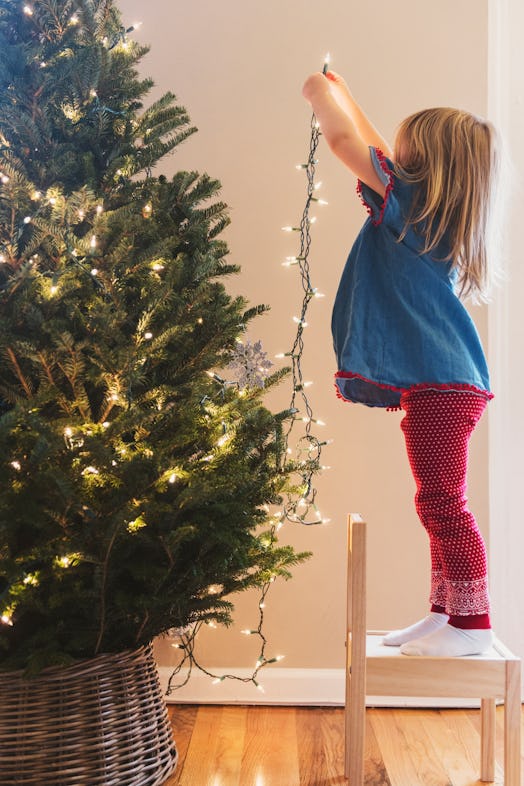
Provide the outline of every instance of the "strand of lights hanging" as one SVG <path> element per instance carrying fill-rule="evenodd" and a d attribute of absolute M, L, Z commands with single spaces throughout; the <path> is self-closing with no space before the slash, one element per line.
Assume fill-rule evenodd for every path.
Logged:
<path fill-rule="evenodd" d="M 307 161 L 296 166 L 305 172 L 307 183 L 306 202 L 299 226 L 284 226 L 282 231 L 299 233 L 299 251 L 297 255 L 287 257 L 283 264 L 287 267 L 297 267 L 300 275 L 303 297 L 300 315 L 293 317 L 297 327 L 291 351 L 277 355 L 278 358 L 290 358 L 292 375 L 292 393 L 289 409 L 292 416 L 289 427 L 285 435 L 285 454 L 283 458 L 284 467 L 291 463 L 299 479 L 299 494 L 288 495 L 281 516 L 281 522 L 286 520 L 307 525 L 327 524 L 329 519 L 323 518 L 316 503 L 317 491 L 313 483 L 314 475 L 326 468 L 320 464 L 322 448 L 332 440 L 320 439 L 314 432 L 314 427 L 326 425 L 321 420 L 315 417 L 306 391 L 311 383 L 303 380 L 302 361 L 304 350 L 304 331 L 307 326 L 307 314 L 310 301 L 324 296 L 312 285 L 310 272 L 311 228 L 317 218 L 309 214 L 313 204 L 326 205 L 326 201 L 315 196 L 322 183 L 315 181 L 317 161 L 315 157 L 321 133 L 314 113 L 310 125 L 311 133 Z M 289 458 L 293 452 L 290 443 L 297 422 L 304 424 L 303 433 L 296 442 L 294 459 Z M 327 72 L 330 58 L 327 54 L 324 61 L 323 74 Z"/>
<path fill-rule="evenodd" d="M 265 690 L 258 680 L 259 671 L 267 666 L 281 661 L 286 656 L 280 655 L 266 658 L 267 639 L 263 631 L 264 621 L 264 613 L 266 596 L 274 578 L 262 586 L 259 602 L 259 618 L 257 627 L 253 629 L 245 629 L 241 631 L 242 635 L 259 637 L 260 648 L 256 663 L 251 673 L 246 676 L 231 673 L 227 673 L 218 675 L 208 670 L 199 662 L 195 653 L 195 645 L 198 634 L 202 627 L 217 628 L 217 623 L 200 621 L 190 628 L 172 631 L 171 636 L 174 640 L 170 646 L 182 652 L 182 657 L 170 676 L 166 691 L 166 696 L 184 687 L 190 680 L 193 668 L 196 668 L 210 678 L 215 686 L 227 680 L 233 680 L 244 683 L 252 683 L 262 694 Z M 176 681 L 185 668 L 185 674 L 180 682 Z"/>
<path fill-rule="evenodd" d="M 292 358 L 292 393 L 289 407 L 292 417 L 289 427 L 284 437 L 284 446 L 281 461 L 285 467 L 290 461 L 300 477 L 300 494 L 288 495 L 283 508 L 272 519 L 272 524 L 267 534 L 270 546 L 277 540 L 276 534 L 285 520 L 308 525 L 326 524 L 330 519 L 323 518 L 316 504 L 316 490 L 313 484 L 313 477 L 320 469 L 328 469 L 320 464 L 322 448 L 332 441 L 319 439 L 313 432 L 313 425 L 324 426 L 323 422 L 315 418 L 306 391 L 310 383 L 303 380 L 302 359 L 304 348 L 303 330 L 307 325 L 306 316 L 311 299 L 323 297 L 311 283 L 310 272 L 311 226 L 315 219 L 309 215 L 313 202 L 321 205 L 328 204 L 315 195 L 322 184 L 315 182 L 317 161 L 315 157 L 321 133 L 314 113 L 310 125 L 310 141 L 307 162 L 296 166 L 305 171 L 307 182 L 306 201 L 299 227 L 282 227 L 285 232 L 299 232 L 299 251 L 296 256 L 288 257 L 284 263 L 285 267 L 298 266 L 303 294 L 300 316 L 294 318 L 297 328 L 291 351 L 276 356 L 280 358 Z M 253 683 L 258 690 L 264 690 L 258 679 L 259 672 L 266 666 L 281 661 L 285 656 L 266 657 L 267 640 L 263 630 L 266 597 L 275 578 L 272 578 L 261 587 L 258 624 L 256 628 L 242 630 L 242 634 L 259 638 L 260 651 L 252 673 L 245 677 L 229 673 L 218 675 L 205 668 L 198 660 L 195 654 L 196 637 L 203 626 L 216 627 L 214 622 L 200 622 L 186 630 L 175 630 L 171 632 L 172 646 L 182 653 L 180 661 L 171 674 L 166 691 L 167 696 L 184 687 L 189 681 L 194 667 L 206 675 L 217 685 L 229 679 L 246 683 Z M 292 463 L 289 457 L 292 452 L 290 443 L 295 424 L 299 421 L 304 424 L 304 433 L 298 440 L 295 459 Z M 213 373 L 213 379 L 225 387 L 230 383 Z M 330 55 L 326 55 L 322 72 L 327 73 Z M 300 396 L 304 413 L 301 417 L 297 404 Z M 261 370 L 262 364 L 258 361 L 266 356 L 258 350 L 260 357 L 255 365 Z M 182 675 L 181 682 L 176 681 Z"/>

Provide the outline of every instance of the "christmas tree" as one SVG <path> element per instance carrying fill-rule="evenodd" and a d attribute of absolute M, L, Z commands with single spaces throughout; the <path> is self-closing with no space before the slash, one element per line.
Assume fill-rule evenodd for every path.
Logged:
<path fill-rule="evenodd" d="M 137 65 L 148 49 L 135 43 L 111 0 L 4 0 L 0 6 L 0 595 L 0 668 L 38 668 L 139 646 L 165 631 L 211 619 L 226 624 L 231 620 L 231 593 L 266 584 L 306 557 L 278 544 L 268 510 L 290 486 L 290 466 L 281 460 L 289 412 L 273 414 L 262 404 L 264 359 L 260 346 L 246 343 L 245 327 L 264 307 L 249 308 L 243 299 L 229 296 L 221 280 L 238 269 L 226 262 L 227 246 L 219 236 L 228 222 L 226 207 L 217 197 L 220 183 L 205 174 L 178 172 L 171 180 L 152 172 L 157 163 L 196 131 L 171 93 L 143 108 L 152 81 L 139 78 Z M 241 379 L 231 383 L 230 363 L 242 369 Z M 265 388 L 281 379 L 279 371 L 265 379 Z"/>

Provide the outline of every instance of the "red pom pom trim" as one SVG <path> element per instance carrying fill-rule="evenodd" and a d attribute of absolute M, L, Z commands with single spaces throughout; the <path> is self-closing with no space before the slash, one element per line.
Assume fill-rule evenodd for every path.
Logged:
<path fill-rule="evenodd" d="M 376 153 L 381 169 L 388 176 L 388 181 L 380 210 L 377 218 L 373 218 L 374 210 L 372 206 L 367 203 L 364 197 L 362 189 L 362 182 L 359 178 L 357 182 L 356 191 L 361 201 L 371 218 L 372 224 L 375 226 L 379 226 L 382 222 L 389 195 L 393 187 L 393 174 L 388 165 L 385 155 L 379 148 L 375 148 Z"/>
<path fill-rule="evenodd" d="M 488 391 L 467 383 L 420 383 L 406 387 L 401 387 L 380 383 L 369 379 L 359 374 L 352 372 L 338 371 L 335 375 L 335 379 L 341 378 L 350 379 L 359 379 L 366 383 L 385 390 L 389 390 L 403 394 L 427 390 L 441 391 L 468 392 L 474 393 L 482 396 L 489 400 L 494 399 L 494 394 Z M 343 395 L 338 387 L 335 383 L 337 397 L 349 403 L 354 403 Z M 394 411 L 398 408 L 386 407 L 387 411 Z"/>

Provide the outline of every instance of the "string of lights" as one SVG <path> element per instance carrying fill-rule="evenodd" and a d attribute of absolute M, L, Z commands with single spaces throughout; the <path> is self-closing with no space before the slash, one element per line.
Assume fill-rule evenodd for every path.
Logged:
<path fill-rule="evenodd" d="M 314 426 L 325 426 L 323 422 L 314 416 L 307 389 L 311 383 L 304 380 L 302 366 L 304 347 L 304 330 L 308 326 L 307 313 L 311 300 L 324 297 L 312 284 L 310 273 L 311 230 L 316 218 L 309 213 L 313 205 L 326 205 L 327 201 L 315 196 L 322 183 L 315 181 L 317 164 L 316 153 L 321 134 L 316 117 L 312 114 L 310 126 L 310 141 L 307 162 L 297 165 L 297 169 L 303 170 L 306 174 L 307 186 L 306 202 L 299 225 L 282 227 L 285 232 L 299 232 L 299 251 L 297 255 L 288 257 L 283 264 L 287 267 L 298 266 L 303 296 L 300 315 L 293 318 L 297 326 L 294 341 L 290 351 L 276 357 L 291 359 L 292 383 L 292 393 L 289 407 L 292 417 L 285 438 L 285 450 L 284 465 L 292 462 L 299 479 L 300 494 L 289 495 L 284 507 L 283 518 L 306 525 L 316 525 L 328 523 L 328 519 L 323 518 L 316 504 L 317 491 L 313 484 L 314 475 L 324 468 L 320 463 L 322 448 L 330 442 L 321 439 L 313 433 Z M 290 443 L 297 422 L 304 423 L 304 432 L 295 445 L 295 460 L 290 458 L 293 452 Z M 326 73 L 330 55 L 326 55 L 322 73 Z"/>
<path fill-rule="evenodd" d="M 311 227 L 315 222 L 315 217 L 309 215 L 313 204 L 326 205 L 325 201 L 317 196 L 321 183 L 316 181 L 316 153 L 321 134 L 316 117 L 312 115 L 310 125 L 310 137 L 307 161 L 296 166 L 305 172 L 307 184 L 305 205 L 299 225 L 283 227 L 284 232 L 299 232 L 299 250 L 297 256 L 286 257 L 285 267 L 298 266 L 303 296 L 300 315 L 294 318 L 297 327 L 291 350 L 276 357 L 291 359 L 292 389 L 289 411 L 292 415 L 289 426 L 285 434 L 281 462 L 284 468 L 291 466 L 299 478 L 298 493 L 289 493 L 282 509 L 273 515 L 271 527 L 266 535 L 270 547 L 277 541 L 277 532 L 285 521 L 307 525 L 326 524 L 329 520 L 322 517 L 316 503 L 317 491 L 313 484 L 314 475 L 322 469 L 327 469 L 320 464 L 322 449 L 331 441 L 319 439 L 313 431 L 315 425 L 321 427 L 325 424 L 315 416 L 306 390 L 311 384 L 304 380 L 302 362 L 305 347 L 304 330 L 307 326 L 307 311 L 312 300 L 323 296 L 312 284 L 310 273 Z M 263 693 L 263 687 L 258 680 L 259 672 L 266 666 L 281 661 L 284 655 L 266 658 L 267 639 L 263 631 L 266 596 L 273 582 L 273 578 L 261 586 L 258 624 L 256 628 L 243 630 L 242 634 L 259 637 L 260 651 L 251 675 L 243 676 L 230 673 L 218 675 L 208 670 L 199 662 L 195 653 L 196 638 L 205 622 L 200 622 L 189 629 L 173 632 L 176 641 L 171 645 L 183 653 L 168 682 L 167 695 L 185 686 L 190 678 L 194 666 L 211 679 L 217 685 L 229 679 L 252 684 Z M 291 444 L 298 423 L 303 424 L 303 432 L 296 442 L 294 459 Z M 231 384 L 217 375 L 213 375 L 216 381 L 225 386 Z M 327 71 L 329 60 L 329 54 L 324 61 L 323 74 Z M 175 682 L 185 671 L 180 683 Z M 207 623 L 208 627 L 213 627 L 215 623 Z"/>

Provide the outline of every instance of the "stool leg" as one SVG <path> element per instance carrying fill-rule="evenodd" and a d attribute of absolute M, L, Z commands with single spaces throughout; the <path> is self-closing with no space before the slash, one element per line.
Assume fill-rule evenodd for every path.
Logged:
<path fill-rule="evenodd" d="M 492 782 L 495 778 L 495 749 L 496 707 L 494 699 L 489 698 L 481 700 L 481 772 L 480 779 L 483 781 Z"/>
<path fill-rule="evenodd" d="M 521 771 L 520 752 L 521 707 L 520 684 L 520 660 L 507 660 L 506 665 L 506 688 L 504 714 L 504 780 L 505 786 L 520 786 L 521 782 L 520 771 Z"/>
<path fill-rule="evenodd" d="M 366 573 L 366 535 L 365 524 L 357 515 L 351 515 L 349 519 L 348 540 L 348 577 L 346 662 L 345 763 L 345 777 L 349 778 L 350 786 L 363 786 L 364 768 L 365 703 L 366 685 L 366 595 L 365 591 Z"/>

